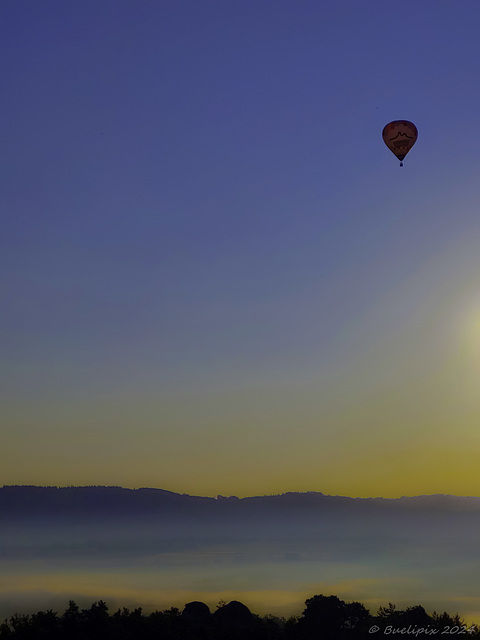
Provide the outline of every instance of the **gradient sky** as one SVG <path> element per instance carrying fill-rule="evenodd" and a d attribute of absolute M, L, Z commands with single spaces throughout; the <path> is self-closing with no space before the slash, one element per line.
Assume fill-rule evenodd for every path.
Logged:
<path fill-rule="evenodd" d="M 1 484 L 150 486 L 198 495 L 251 495 L 310 490 L 342 495 L 392 497 L 430 493 L 479 495 L 480 413 L 480 131 L 480 5 L 477 0 L 364 0 L 230 0 L 81 0 L 4 0 L 0 5 L 0 135 L 2 438 L 0 453 Z M 404 118 L 416 123 L 420 137 L 402 167 L 380 138 L 385 123 Z"/>

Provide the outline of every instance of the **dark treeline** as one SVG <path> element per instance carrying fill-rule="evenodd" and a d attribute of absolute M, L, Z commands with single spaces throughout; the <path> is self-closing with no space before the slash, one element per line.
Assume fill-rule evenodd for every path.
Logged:
<path fill-rule="evenodd" d="M 405 636 L 415 638 L 430 638 L 435 635 L 467 635 L 480 639 L 480 630 L 474 625 L 467 626 L 458 615 L 451 616 L 446 613 L 429 615 L 420 604 L 399 611 L 391 602 L 388 607 L 380 607 L 376 615 L 371 615 L 364 605 L 358 602 L 347 603 L 335 596 L 316 595 L 306 600 L 306 607 L 301 616 L 293 616 L 287 619 L 271 615 L 259 616 L 251 613 L 245 605 L 237 601 L 227 603 L 221 601 L 213 614 L 203 602 L 189 602 L 182 611 L 174 607 L 145 615 L 140 607 L 132 610 L 123 608 L 110 615 L 106 603 L 102 601 L 94 602 L 89 609 L 80 610 L 72 599 L 62 616 L 52 610 L 40 611 L 31 615 L 14 614 L 0 626 L 0 640 L 202 640 L 360 640 L 390 636 Z"/>

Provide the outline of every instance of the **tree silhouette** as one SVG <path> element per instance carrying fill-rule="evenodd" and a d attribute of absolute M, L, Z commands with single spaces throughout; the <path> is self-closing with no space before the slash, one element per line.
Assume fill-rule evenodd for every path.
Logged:
<path fill-rule="evenodd" d="M 348 638 L 361 637 L 370 618 L 368 610 L 361 603 L 355 602 L 348 604 L 336 596 L 317 595 L 306 600 L 306 608 L 303 613 L 303 617 L 299 621 L 298 626 L 301 638 L 307 638 L 314 637 L 326 640 L 341 640 Z"/>
<path fill-rule="evenodd" d="M 251 636 L 252 632 L 255 627 L 255 620 L 253 615 L 248 608 L 243 603 L 236 601 L 232 601 L 227 604 L 217 609 L 213 616 L 215 622 L 218 626 L 225 639 L 240 639 Z"/>
<path fill-rule="evenodd" d="M 386 607 L 380 607 L 376 617 L 371 617 L 364 605 L 358 602 L 347 603 L 335 596 L 315 595 L 305 601 L 306 607 L 301 617 L 293 616 L 287 620 L 270 615 L 261 617 L 253 614 L 242 602 L 233 601 L 220 607 L 212 614 L 206 604 L 198 601 L 187 603 L 181 613 L 176 607 L 144 615 L 141 607 L 131 611 L 127 608 L 119 609 L 110 616 L 105 602 L 101 600 L 93 603 L 90 608 L 81 611 L 72 599 L 62 616 L 51 610 L 41 611 L 31 615 L 15 614 L 0 625 L 0 640 L 357 640 L 372 639 L 369 629 L 375 625 L 378 632 L 375 636 L 408 634 L 416 638 L 431 638 L 432 630 L 450 635 L 458 633 L 467 634 L 472 638 L 480 638 L 480 631 L 472 625 L 467 631 L 458 615 L 451 616 L 447 613 L 428 615 L 423 607 L 418 604 L 399 611 L 392 602 Z"/>

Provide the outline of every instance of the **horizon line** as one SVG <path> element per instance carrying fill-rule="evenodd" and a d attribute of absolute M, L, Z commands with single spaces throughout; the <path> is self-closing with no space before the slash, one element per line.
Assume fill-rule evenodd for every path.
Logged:
<path fill-rule="evenodd" d="M 428 494 L 403 495 L 396 497 L 372 496 L 365 497 L 349 495 L 327 494 L 320 491 L 295 491 L 291 490 L 279 493 L 248 495 L 240 497 L 233 494 L 227 496 L 222 494 L 210 495 L 199 495 L 182 492 L 182 493 L 157 487 L 150 487 L 146 486 L 138 487 L 130 487 L 118 485 L 48 485 L 18 484 L 3 484 L 1 488 L 24 488 L 55 489 L 78 489 L 95 488 L 118 489 L 133 491 L 148 490 L 160 491 L 176 495 L 183 496 L 215 499 L 215 500 L 232 498 L 237 499 L 272 497 L 282 496 L 290 494 L 304 495 L 315 494 L 321 495 L 325 497 L 342 498 L 347 498 L 355 500 L 399 500 L 407 498 L 443 497 L 466 498 L 480 498 L 480 496 L 472 495 L 465 495 L 438 493 Z"/>

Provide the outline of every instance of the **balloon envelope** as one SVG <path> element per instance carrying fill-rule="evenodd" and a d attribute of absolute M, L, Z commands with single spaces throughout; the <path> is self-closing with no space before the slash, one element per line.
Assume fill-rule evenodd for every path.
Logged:
<path fill-rule="evenodd" d="M 418 134 L 416 126 L 411 122 L 404 120 L 392 121 L 384 127 L 382 134 L 383 139 L 388 148 L 393 152 L 401 162 L 413 146 L 417 140 Z"/>

